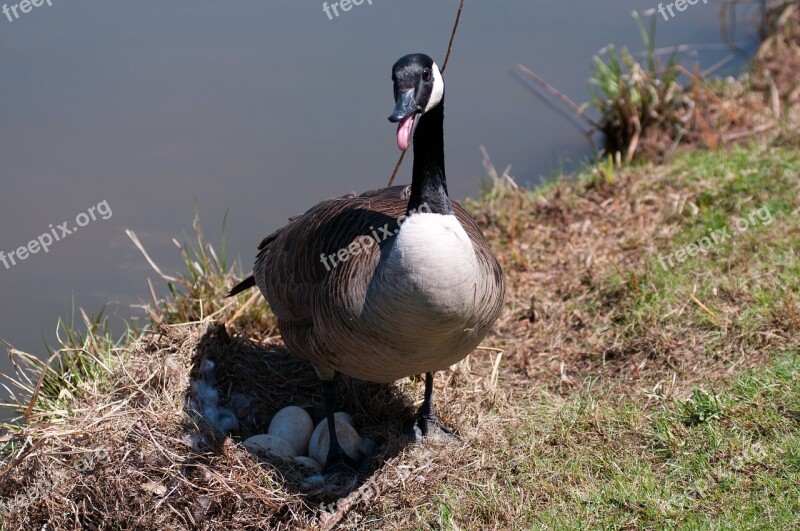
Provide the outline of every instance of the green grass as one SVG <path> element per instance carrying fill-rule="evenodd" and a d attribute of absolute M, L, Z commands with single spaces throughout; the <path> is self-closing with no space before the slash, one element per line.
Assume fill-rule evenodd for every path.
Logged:
<path fill-rule="evenodd" d="M 80 322 L 76 323 L 75 315 L 68 321 L 60 319 L 57 327 L 58 349 L 47 348 L 47 357 L 43 359 L 13 349 L 9 349 L 9 356 L 17 369 L 18 378 L 9 378 L 12 401 L 1 406 L 17 412 L 28 410 L 28 414 L 36 414 L 38 419 L 55 422 L 70 415 L 70 406 L 85 390 L 103 384 L 107 376 L 120 364 L 119 352 L 124 349 L 140 334 L 136 328 L 128 326 L 123 334 L 115 338 L 108 330 L 108 320 L 103 309 L 95 316 L 80 310 Z M 6 447 L 1 450 L 2 455 L 7 455 L 11 448 Z"/>
<path fill-rule="evenodd" d="M 618 318 L 613 324 L 628 345 L 653 338 L 654 333 L 676 341 L 699 337 L 697 358 L 724 358 L 760 349 L 766 365 L 744 371 L 710 371 L 701 382 L 675 396 L 665 391 L 671 383 L 663 379 L 654 389 L 622 394 L 605 391 L 611 383 L 589 379 L 566 400 L 549 392 L 529 393 L 514 400 L 514 413 L 498 410 L 497 415 L 520 420 L 502 435 L 510 444 L 493 452 L 499 475 L 490 483 L 463 492 L 443 484 L 422 517 L 434 529 L 492 526 L 499 521 L 525 528 L 576 529 L 600 528 L 691 529 L 792 529 L 800 526 L 800 352 L 794 346 L 763 349 L 776 319 L 790 320 L 787 303 L 796 306 L 800 292 L 800 216 L 797 211 L 800 198 L 800 150 L 750 146 L 722 153 L 698 152 L 684 155 L 661 171 L 666 173 L 646 191 L 656 195 L 665 188 L 681 190 L 687 202 L 682 210 L 665 214 L 665 222 L 673 226 L 672 236 L 654 242 L 657 251 L 631 270 L 622 269 L 594 280 L 598 299 L 582 302 L 581 311 L 598 313 L 613 305 Z M 765 206 L 773 221 L 760 220 L 708 251 L 665 270 L 658 262 L 658 253 L 671 253 Z M 582 175 L 577 184 L 588 188 L 611 184 L 598 181 L 596 172 Z M 690 292 L 716 314 L 712 316 L 689 298 Z M 645 180 L 651 167 L 631 170 Z M 735 345 L 741 352 L 727 352 Z"/>
<path fill-rule="evenodd" d="M 467 512 L 489 523 L 497 511 L 518 515 L 518 526 L 559 529 L 624 528 L 791 529 L 800 525 L 800 358 L 795 354 L 741 375 L 720 390 L 696 388 L 684 401 L 654 397 L 657 405 L 637 403 L 627 399 L 611 401 L 588 384 L 567 402 L 546 394 L 530 395 L 520 409 L 522 425 L 504 434 L 509 440 L 509 447 L 496 450 L 498 476 L 491 485 L 477 487 L 470 492 L 457 492 L 443 484 L 424 517 L 435 528 L 452 529 L 453 516 Z M 455 517 L 455 523 L 466 524 L 465 518 Z"/>
<path fill-rule="evenodd" d="M 800 151 L 784 149 L 764 150 L 752 147 L 735 149 L 722 155 L 710 152 L 696 152 L 679 158 L 670 169 L 666 182 L 684 191 L 685 201 L 683 209 L 672 214 L 677 230 L 669 237 L 654 242 L 657 250 L 637 273 L 638 291 L 627 299 L 628 306 L 620 324 L 629 331 L 630 337 L 637 337 L 647 327 L 664 326 L 687 330 L 697 327 L 750 337 L 766 330 L 773 318 L 786 317 L 786 305 L 797 300 L 800 289 L 800 218 L 797 211 L 800 194 Z M 707 255 L 700 252 L 679 263 L 676 252 L 700 241 L 712 232 L 726 230 L 729 236 L 708 248 Z M 614 293 L 630 285 L 628 276 L 610 275 L 598 288 Z M 670 313 L 692 293 L 718 317 L 714 317 L 698 305 L 694 305 L 690 313 Z M 736 229 L 739 219 L 748 220 L 745 230 Z M 666 257 L 672 255 L 672 264 Z"/>

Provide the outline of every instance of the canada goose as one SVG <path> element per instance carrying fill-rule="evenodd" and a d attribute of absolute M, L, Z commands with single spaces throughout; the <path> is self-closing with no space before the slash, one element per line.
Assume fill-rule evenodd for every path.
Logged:
<path fill-rule="evenodd" d="M 425 437 L 434 426 L 450 434 L 437 418 L 432 405 L 433 371 L 445 369 L 472 352 L 490 330 L 501 311 L 505 296 L 504 273 L 472 217 L 448 196 L 444 166 L 443 123 L 444 83 L 438 66 L 425 54 L 404 55 L 392 68 L 396 108 L 388 120 L 398 124 L 397 143 L 400 150 L 407 150 L 413 133 L 414 155 L 412 185 L 391 187 L 323 201 L 261 241 L 253 274 L 231 290 L 231 296 L 257 285 L 278 319 L 282 337 L 289 350 L 312 363 L 322 383 L 331 442 L 325 468 L 346 464 L 353 466 L 339 446 L 335 433 L 333 379 L 336 372 L 372 382 L 388 382 L 418 374 L 426 373 L 424 401 L 411 430 L 414 437 Z"/>

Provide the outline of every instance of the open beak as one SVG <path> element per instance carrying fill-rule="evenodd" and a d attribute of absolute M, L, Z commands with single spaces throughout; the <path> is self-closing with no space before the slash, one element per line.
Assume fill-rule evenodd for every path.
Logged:
<path fill-rule="evenodd" d="M 396 100 L 396 106 L 393 113 L 388 118 L 391 123 L 399 123 L 397 133 L 397 142 L 398 148 L 402 151 L 407 150 L 411 142 L 415 119 L 420 109 L 414 98 L 414 89 L 398 93 Z"/>

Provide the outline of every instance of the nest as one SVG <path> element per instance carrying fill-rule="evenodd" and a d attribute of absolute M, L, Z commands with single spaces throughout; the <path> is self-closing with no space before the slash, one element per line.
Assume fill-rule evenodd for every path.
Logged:
<path fill-rule="evenodd" d="M 412 497 L 414 490 L 430 488 L 455 470 L 449 466 L 433 472 L 434 464 L 446 459 L 435 452 L 437 442 L 410 447 L 400 435 L 404 422 L 412 418 L 416 410 L 411 398 L 423 388 L 421 383 L 409 379 L 396 385 L 371 384 L 345 378 L 337 379 L 341 408 L 351 413 L 363 434 L 380 443 L 370 462 L 370 472 L 362 477 L 321 478 L 291 461 L 252 455 L 237 443 L 251 435 L 265 432 L 273 414 L 286 405 L 297 405 L 313 410 L 315 422 L 324 418 L 318 381 L 311 365 L 289 354 L 280 344 L 230 337 L 223 325 L 211 322 L 162 326 L 141 337 L 102 388 L 84 394 L 61 424 L 32 422 L 0 478 L 0 496 L 5 526 L 10 529 L 40 528 L 45 521 L 55 528 L 107 529 L 119 526 L 149 529 L 287 528 L 330 526 L 360 504 L 374 503 L 379 494 L 403 490 L 402 499 Z M 480 405 L 496 396 L 483 378 L 457 372 L 449 375 L 448 387 L 468 376 L 477 385 L 460 387 L 456 394 L 444 388 L 444 377 L 437 380 L 440 416 L 445 420 L 474 419 L 456 423 L 465 435 L 477 429 Z M 233 432 L 223 433 L 199 411 L 196 382 L 209 377 L 202 367 L 212 359 L 220 408 L 233 408 L 238 419 Z M 463 459 L 475 451 L 467 447 L 447 450 L 447 461 Z M 402 488 L 410 481 L 417 489 Z"/>

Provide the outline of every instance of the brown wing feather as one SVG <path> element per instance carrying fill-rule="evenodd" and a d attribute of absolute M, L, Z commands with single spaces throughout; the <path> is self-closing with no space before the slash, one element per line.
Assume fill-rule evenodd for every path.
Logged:
<path fill-rule="evenodd" d="M 399 217 L 406 213 L 410 186 L 396 186 L 367 192 L 358 196 L 350 195 L 321 202 L 262 241 L 254 269 L 254 276 L 257 284 L 280 321 L 293 324 L 292 328 L 313 325 L 316 305 L 322 290 L 332 290 L 345 294 L 366 289 L 380 256 L 380 249 L 390 244 Z M 474 220 L 460 205 L 453 202 L 456 216 L 471 239 L 479 258 L 502 280 L 502 272 Z M 347 253 L 348 259 L 342 262 L 331 256 L 349 248 L 355 242 L 358 246 L 358 255 Z M 374 242 L 377 234 L 377 245 L 367 245 L 368 239 Z M 327 259 L 327 267 L 322 259 L 323 254 Z"/>

